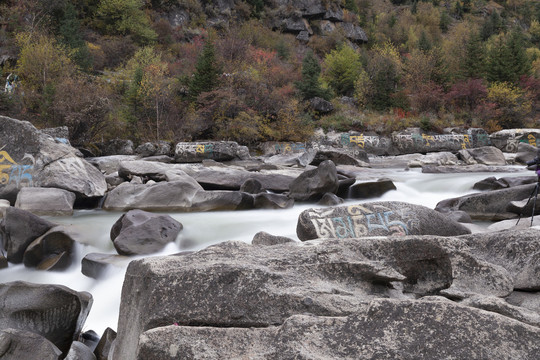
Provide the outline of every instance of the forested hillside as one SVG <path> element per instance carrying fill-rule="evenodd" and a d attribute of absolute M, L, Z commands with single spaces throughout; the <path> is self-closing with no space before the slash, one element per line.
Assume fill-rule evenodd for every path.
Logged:
<path fill-rule="evenodd" d="M 0 92 L 0 114 L 31 121 L 38 127 L 69 126 L 72 143 L 82 145 L 115 137 L 130 138 L 136 141 L 165 140 L 228 139 L 247 144 L 265 140 L 298 141 L 306 139 L 315 128 L 387 133 L 410 126 L 419 126 L 428 131 L 450 126 L 482 127 L 489 131 L 513 127 L 540 127 L 540 2 L 531 0 L 230 0 L 6 0 L 0 6 L 0 46 L 1 78 L 7 81 L 5 92 Z"/>

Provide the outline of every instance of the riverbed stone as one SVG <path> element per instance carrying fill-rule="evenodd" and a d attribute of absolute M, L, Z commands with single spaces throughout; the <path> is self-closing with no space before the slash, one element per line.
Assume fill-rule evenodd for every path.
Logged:
<path fill-rule="evenodd" d="M 300 175 L 293 181 L 289 184 L 289 197 L 299 201 L 318 200 L 327 192 L 336 193 L 339 186 L 339 181 L 335 164 L 330 160 L 325 160 L 315 169 L 306 171 Z"/>
<path fill-rule="evenodd" d="M 335 194 L 331 193 L 325 193 L 322 197 L 317 203 L 317 205 L 328 206 L 334 206 L 341 205 L 344 201 L 345 200 L 341 198 Z"/>
<path fill-rule="evenodd" d="M 257 209 L 286 209 L 294 207 L 294 200 L 284 195 L 279 194 L 267 193 L 261 193 L 253 196 L 253 207 Z"/>
<path fill-rule="evenodd" d="M 252 244 L 254 245 L 258 245 L 273 246 L 273 245 L 294 243 L 296 242 L 292 239 L 287 237 L 273 235 L 263 231 L 256 233 L 253 239 L 252 240 Z"/>
<path fill-rule="evenodd" d="M 36 215 L 68 216 L 73 214 L 73 207 L 77 196 L 73 193 L 62 189 L 50 188 L 24 187 L 19 191 L 15 205 L 15 207 L 28 211 Z"/>
<path fill-rule="evenodd" d="M 484 147 L 464 149 L 460 150 L 459 154 L 464 162 L 465 161 L 468 164 L 482 164 L 490 166 L 501 166 L 506 165 L 506 161 L 503 152 L 497 148 L 493 146 L 484 146 Z"/>
<path fill-rule="evenodd" d="M 0 269 L 3 269 L 8 267 L 8 262 L 4 255 L 0 253 Z"/>
<path fill-rule="evenodd" d="M 109 355 L 112 351 L 114 346 L 114 342 L 116 338 L 117 334 L 115 331 L 108 327 L 104 332 L 94 352 L 96 356 L 96 360 L 109 360 Z"/>
<path fill-rule="evenodd" d="M 352 199 L 367 199 L 371 198 L 380 197 L 389 191 L 398 190 L 394 184 L 391 180 L 387 179 L 381 179 L 374 182 L 363 182 L 357 183 L 350 187 L 348 194 L 348 197 Z"/>
<path fill-rule="evenodd" d="M 74 243 L 75 242 L 67 230 L 62 226 L 57 226 L 50 229 L 44 234 L 32 242 L 25 250 L 23 258 L 23 262 L 26 267 L 34 267 L 40 270 L 56 270 L 65 269 L 71 265 L 72 261 L 72 254 Z"/>
<path fill-rule="evenodd" d="M 266 164 L 276 165 L 281 166 L 292 166 L 305 167 L 309 165 L 314 160 L 315 156 L 315 150 L 309 149 L 303 152 L 298 152 L 280 153 L 269 157 L 264 160 Z"/>
<path fill-rule="evenodd" d="M 83 343 L 78 341 L 73 341 L 70 348 L 65 360 L 97 360 L 91 349 Z"/>
<path fill-rule="evenodd" d="M 13 328 L 2 328 L 0 331 L 0 358 L 8 360 L 28 359 L 29 360 L 57 360 L 61 359 L 62 351 L 50 341 L 40 335 L 30 331 Z"/>
<path fill-rule="evenodd" d="M 33 241 L 53 227 L 54 224 L 27 211 L 13 207 L 6 208 L 6 215 L 2 221 L 2 226 L 4 237 L 4 246 L 7 253 L 7 257 L 8 261 L 16 264 L 22 262 L 24 253 L 26 249 Z"/>
<path fill-rule="evenodd" d="M 311 164 L 314 165 L 318 165 L 324 161 L 330 160 L 336 165 L 346 165 L 361 166 L 369 164 L 369 160 L 366 152 L 358 148 L 354 153 L 355 156 L 352 156 L 348 153 L 342 150 L 335 149 L 333 148 L 325 147 L 321 149 L 318 149 Z"/>
<path fill-rule="evenodd" d="M 253 359 L 290 359 L 302 354 L 303 358 L 323 359 L 338 358 L 375 359 L 416 359 L 420 358 L 439 359 L 461 358 L 488 359 L 534 358 L 540 349 L 537 339 L 540 333 L 540 329 L 497 314 L 453 303 L 429 300 L 418 301 L 412 300 L 377 299 L 370 302 L 365 308 L 343 317 L 331 317 L 304 315 L 294 315 L 278 326 L 255 329 L 245 329 L 181 326 L 166 326 L 146 331 L 141 337 L 137 359 L 160 360 L 176 359 L 179 354 L 191 354 L 203 358 L 211 357 L 233 358 L 241 353 Z"/>
<path fill-rule="evenodd" d="M 515 162 L 525 165 L 527 162 L 532 161 L 536 158 L 540 156 L 538 147 L 528 144 L 523 143 L 519 143 L 518 147 L 518 151 L 515 158 Z"/>
<path fill-rule="evenodd" d="M 81 271 L 83 275 L 96 279 L 103 278 L 106 274 L 107 270 L 113 267 L 121 268 L 126 267 L 129 262 L 132 258 L 125 256 L 113 254 L 95 253 L 87 253 L 81 261 Z"/>
<path fill-rule="evenodd" d="M 142 255 L 154 253 L 160 251 L 170 242 L 174 242 L 183 227 L 183 225 L 168 215 L 155 214 L 137 209 L 129 211 L 120 217 L 111 228 L 110 237 L 117 251 L 121 255 Z"/>
<path fill-rule="evenodd" d="M 211 142 L 178 142 L 175 149 L 175 161 L 179 163 L 188 163 L 201 162 L 205 159 L 212 159 L 216 161 L 226 161 L 236 159 L 249 159 L 249 151 L 246 146 L 241 146 L 237 143 L 232 141 L 215 141 Z"/>
<path fill-rule="evenodd" d="M 518 200 L 528 199 L 536 184 L 527 184 L 503 189 L 465 195 L 460 197 L 442 200 L 436 206 L 435 210 L 445 213 L 446 212 L 459 210 L 467 212 L 473 220 L 482 220 L 495 221 L 516 218 L 517 214 L 510 211 L 509 208 L 510 202 Z"/>
<path fill-rule="evenodd" d="M 421 235 L 455 236 L 471 233 L 468 229 L 462 225 L 427 207 L 401 202 L 387 201 L 389 202 L 375 202 L 346 206 L 304 210 L 299 216 L 297 226 L 297 234 L 300 240 L 339 238 L 357 238 L 367 236 L 388 236 Z"/>
<path fill-rule="evenodd" d="M 78 336 L 83 326 L 93 301 L 91 295 L 86 292 L 77 292 L 61 285 L 49 285 L 33 284 L 21 281 L 0 284 L 0 330 L 11 328 L 30 331 L 45 337 L 61 350 L 65 355 L 68 351 L 73 340 Z"/>

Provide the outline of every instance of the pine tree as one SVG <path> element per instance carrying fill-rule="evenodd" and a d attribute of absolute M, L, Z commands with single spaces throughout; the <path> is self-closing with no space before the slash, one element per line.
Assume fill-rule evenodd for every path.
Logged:
<path fill-rule="evenodd" d="M 512 82 L 517 82 L 522 75 L 527 75 L 530 71 L 530 62 L 525 50 L 526 46 L 524 38 L 522 33 L 518 29 L 514 29 L 510 34 L 506 43 L 507 50 L 510 55 L 509 63 Z"/>
<path fill-rule="evenodd" d="M 494 42 L 491 47 L 488 53 L 488 60 L 486 64 L 487 79 L 491 82 L 503 82 L 512 81 L 512 76 L 510 68 L 511 59 L 511 55 L 508 48 L 505 43 L 503 36 L 499 36 Z"/>
<path fill-rule="evenodd" d="M 462 66 L 463 75 L 468 78 L 485 78 L 485 48 L 479 33 L 473 33 L 469 38 L 466 45 L 466 53 Z"/>
<path fill-rule="evenodd" d="M 426 31 L 422 31 L 418 42 L 418 48 L 421 50 L 425 52 L 430 51 L 432 47 L 431 43 L 428 38 L 425 32 Z"/>
<path fill-rule="evenodd" d="M 321 68 L 317 60 L 311 51 L 309 51 L 304 58 L 302 64 L 302 71 L 301 69 L 302 79 L 294 84 L 300 93 L 303 99 L 310 99 L 314 97 L 320 97 L 328 100 L 330 96 L 329 95 L 328 91 L 322 88 L 321 83 L 319 78 L 321 72 Z"/>
<path fill-rule="evenodd" d="M 213 90 L 217 85 L 219 81 L 219 76 L 221 72 L 220 67 L 218 66 L 215 54 L 215 49 L 212 41 L 209 38 L 205 43 L 196 64 L 196 70 L 190 83 L 188 92 L 189 96 L 192 101 L 196 100 L 201 93 Z"/>

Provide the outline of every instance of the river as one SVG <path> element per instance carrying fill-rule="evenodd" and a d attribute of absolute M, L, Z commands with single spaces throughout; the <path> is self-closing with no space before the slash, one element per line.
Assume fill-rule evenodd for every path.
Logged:
<path fill-rule="evenodd" d="M 116 330 L 117 326 L 121 291 L 125 267 L 114 268 L 107 273 L 104 278 L 97 280 L 84 276 L 81 272 L 81 260 L 85 254 L 94 252 L 115 254 L 115 250 L 109 237 L 109 232 L 113 224 L 122 215 L 117 212 L 107 212 L 99 210 L 78 210 L 70 217 L 47 218 L 54 222 L 68 225 L 78 232 L 74 263 L 69 269 L 59 272 L 46 272 L 28 269 L 21 265 L 10 264 L 9 268 L 0 271 L 2 282 L 20 280 L 39 283 L 61 284 L 78 291 L 87 291 L 92 294 L 94 302 L 83 330 L 94 330 L 100 336 L 107 327 Z M 285 210 L 261 210 L 191 213 L 170 213 L 171 216 L 183 224 L 184 228 L 175 242 L 168 245 L 159 255 L 164 255 L 186 250 L 197 250 L 227 240 L 250 242 L 255 234 L 260 231 L 265 231 L 274 235 L 286 236 L 297 240 L 296 232 L 296 224 L 299 213 L 308 208 L 318 206 L 301 204 Z M 394 181 L 397 190 L 388 192 L 384 196 L 367 201 L 402 201 L 426 206 L 433 209 L 440 200 L 476 192 L 472 188 L 476 182 L 491 176 L 506 177 L 533 175 L 530 171 L 525 170 L 508 173 L 425 174 L 418 169 L 404 170 L 384 169 L 384 176 Z M 350 204 L 366 201 L 346 201 Z M 511 167 L 515 170 L 523 168 Z"/>

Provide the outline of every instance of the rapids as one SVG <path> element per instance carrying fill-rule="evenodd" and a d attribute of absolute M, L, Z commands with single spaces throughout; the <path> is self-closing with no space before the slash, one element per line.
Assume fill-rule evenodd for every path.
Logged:
<path fill-rule="evenodd" d="M 6 282 L 20 280 L 37 283 L 61 284 L 78 291 L 87 291 L 92 294 L 94 301 L 83 331 L 93 330 L 100 336 L 107 327 L 116 330 L 117 326 L 121 292 L 125 267 L 112 268 L 103 278 L 97 280 L 84 276 L 81 272 L 81 259 L 88 253 L 94 252 L 115 254 L 115 250 L 109 237 L 111 227 L 121 214 L 117 212 L 108 212 L 100 210 L 78 210 L 70 217 L 47 218 L 53 222 L 69 225 L 76 231 L 78 242 L 73 263 L 69 269 L 59 272 L 46 272 L 28 269 L 21 265 L 10 264 L 9 268 L 0 270 L 1 281 Z M 164 255 L 186 250 L 197 250 L 227 240 L 250 242 L 257 232 L 264 231 L 275 235 L 286 236 L 297 240 L 296 225 L 298 215 L 305 209 L 319 206 L 312 204 L 302 204 L 286 210 L 263 210 L 186 213 L 168 213 L 174 218 L 182 223 L 184 228 L 175 242 L 168 245 L 159 255 Z M 475 183 L 490 176 L 505 177 L 533 175 L 526 170 L 508 173 L 424 174 L 418 169 L 404 170 L 384 169 L 384 176 L 394 181 L 397 190 L 389 192 L 379 198 L 362 201 L 347 201 L 348 204 L 379 200 L 386 201 L 402 201 L 434 208 L 439 201 L 475 192 L 472 188 Z"/>

